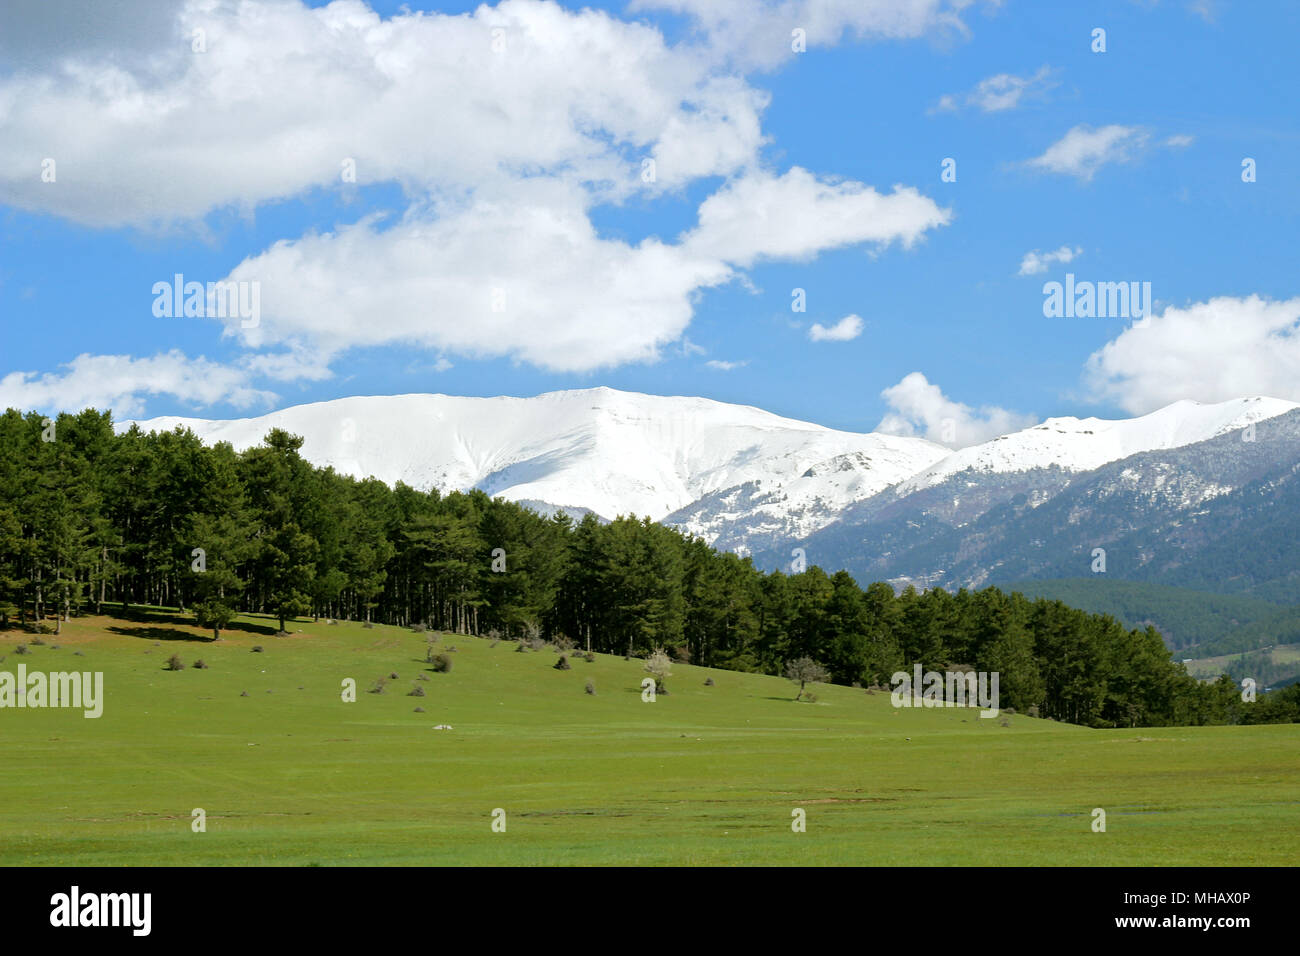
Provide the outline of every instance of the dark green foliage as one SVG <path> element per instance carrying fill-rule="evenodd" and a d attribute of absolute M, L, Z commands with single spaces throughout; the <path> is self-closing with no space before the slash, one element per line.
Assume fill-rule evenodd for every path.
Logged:
<path fill-rule="evenodd" d="M 173 654 L 166 663 L 164 669 L 171 671 L 178 671 L 183 670 L 185 666 L 179 655 Z"/>

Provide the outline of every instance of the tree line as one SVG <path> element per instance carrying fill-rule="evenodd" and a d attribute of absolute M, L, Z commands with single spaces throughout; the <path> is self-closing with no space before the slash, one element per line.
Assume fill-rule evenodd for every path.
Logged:
<path fill-rule="evenodd" d="M 0 417 L 0 627 L 143 606 L 175 607 L 218 636 L 241 613 L 270 614 L 284 631 L 291 619 L 307 615 L 511 637 L 565 637 L 592 651 L 644 656 L 662 647 L 677 659 L 711 667 L 777 674 L 792 660 L 815 660 L 837 684 L 888 685 L 892 674 L 920 662 L 926 669 L 1000 672 L 1002 707 L 1089 726 L 1148 726 L 1300 719 L 1295 694 L 1244 706 L 1234 684 L 1197 682 L 1175 661 L 1154 628 L 1128 630 L 1113 618 L 990 588 L 979 591 L 903 590 L 878 582 L 862 588 L 845 570 L 829 574 L 814 564 L 798 574 L 759 571 L 751 561 L 647 519 L 548 516 L 477 491 L 442 493 L 337 474 L 301 458 L 302 438 L 273 429 L 261 445 L 238 453 L 226 442 L 207 447 L 188 429 L 145 434 L 136 426 L 115 435 L 110 413 L 91 410 L 52 418 L 10 410 Z"/>

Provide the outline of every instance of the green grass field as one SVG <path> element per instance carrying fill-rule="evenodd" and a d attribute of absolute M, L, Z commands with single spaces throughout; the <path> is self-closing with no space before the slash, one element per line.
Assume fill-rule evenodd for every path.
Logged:
<path fill-rule="evenodd" d="M 75 620 L 20 658 L 13 649 L 32 635 L 0 631 L 0 670 L 103 671 L 106 702 L 99 720 L 73 710 L 0 709 L 0 863 L 7 865 L 687 864 L 1016 865 L 1294 865 L 1300 856 L 1300 726 L 1093 730 L 1018 716 L 981 720 L 972 709 L 894 709 L 887 694 L 819 685 L 817 703 L 794 702 L 794 685 L 782 679 L 675 665 L 667 696 L 641 701 L 641 662 L 601 655 L 558 672 L 554 651 L 517 653 L 513 643 L 443 634 L 438 647 L 456 646 L 451 673 L 431 673 L 424 635 L 393 627 L 297 622 L 280 638 L 266 619 L 250 618 L 215 644 L 184 622 L 156 614 L 146 621 L 91 617 Z M 1107 810 L 1106 833 L 1092 833 L 1092 809 Z M 791 832 L 793 809 L 806 810 L 806 833 Z M 191 831 L 192 809 L 206 811 L 206 832 Z M 357 681 L 356 702 L 340 699 L 344 678 Z M 174 651 L 187 663 L 180 673 L 162 669 Z M 506 832 L 491 829 L 493 809 L 505 810 Z M 395 671 L 383 695 L 367 690 Z M 418 683 L 428 696 L 406 696 Z"/>

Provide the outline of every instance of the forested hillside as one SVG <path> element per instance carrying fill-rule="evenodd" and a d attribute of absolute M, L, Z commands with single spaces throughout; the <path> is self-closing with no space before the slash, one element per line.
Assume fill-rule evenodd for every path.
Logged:
<path fill-rule="evenodd" d="M 848 573 L 811 566 L 800 574 L 761 573 L 748 561 L 646 519 L 623 517 L 604 525 L 589 514 L 578 523 L 562 512 L 549 517 L 479 492 L 442 494 L 337 475 L 303 461 L 298 437 L 274 429 L 262 445 L 237 454 L 227 443 L 206 447 L 189 431 L 114 434 L 109 414 L 89 410 L 54 421 L 10 410 L 0 422 L 0 622 L 30 626 L 125 604 L 166 605 L 190 611 L 216 636 L 242 611 L 277 615 L 282 631 L 291 618 L 308 614 L 512 637 L 562 635 L 592 650 L 641 655 L 660 645 L 682 660 L 713 667 L 777 673 L 791 660 L 806 657 L 822 663 L 837 683 L 879 684 L 916 663 L 933 670 L 968 668 L 1001 673 L 1001 706 L 1096 727 L 1292 719 L 1293 701 L 1244 708 L 1232 683 L 1199 684 L 1173 661 L 1155 629 L 1129 630 L 1112 618 L 996 590 L 901 592 L 882 582 L 861 589 Z"/>

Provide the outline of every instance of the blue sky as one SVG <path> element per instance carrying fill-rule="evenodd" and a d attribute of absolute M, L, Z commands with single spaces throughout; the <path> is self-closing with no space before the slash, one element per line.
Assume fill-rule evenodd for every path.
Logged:
<path fill-rule="evenodd" d="M 662 394 L 700 395 L 856 431 L 877 428 L 938 438 L 941 420 L 957 421 L 961 445 L 1052 415 L 1127 417 L 1185 398 L 1211 402 L 1253 393 L 1300 400 L 1297 71 L 1300 6 L 1286 2 L 957 3 L 899 0 L 873 6 L 828 0 L 733 4 L 728 0 L 643 0 L 637 5 L 277 3 L 201 8 L 160 0 L 140 3 L 78 35 L 58 28 L 58 6 L 16 3 L 0 16 L 0 404 L 52 410 L 97 403 L 126 416 L 236 417 L 347 395 L 425 391 L 467 395 L 527 394 L 597 385 Z M 179 272 L 189 280 L 258 282 L 261 302 L 257 329 L 212 317 L 155 317 L 153 286 Z M 1080 280 L 1150 282 L 1152 317 L 1045 318 L 1043 285 L 1072 273 Z M 806 51 L 790 50 L 794 28 L 807 31 Z M 941 181 L 943 159 L 956 160 L 956 182 Z M 806 312 L 791 311 L 793 289 L 805 290 Z M 356 183 L 333 172 L 352 156 Z M 1106 52 L 1092 51 L 1096 27 L 1105 29 Z M 55 160 L 54 182 L 41 181 L 44 160 Z M 656 181 L 645 183 L 645 158 L 656 159 Z M 1254 159 L 1255 182 L 1243 182 L 1244 159 Z"/>

